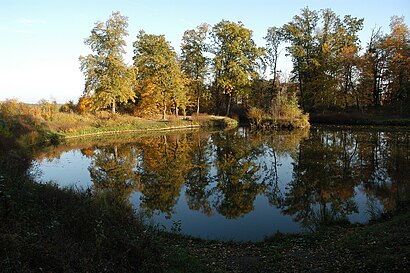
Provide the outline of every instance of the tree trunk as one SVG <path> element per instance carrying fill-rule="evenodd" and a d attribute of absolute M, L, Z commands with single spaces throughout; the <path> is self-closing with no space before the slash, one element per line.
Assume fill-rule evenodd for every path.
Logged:
<path fill-rule="evenodd" d="M 307 111 L 306 107 L 305 107 L 304 92 L 303 88 L 302 75 L 301 71 L 298 71 L 299 79 L 299 88 L 301 100 L 300 103 L 301 101 L 301 106 L 304 111 Z"/>
<path fill-rule="evenodd" d="M 112 106 L 112 114 L 114 115 L 116 112 L 116 106 L 115 99 L 113 99 Z"/>
<path fill-rule="evenodd" d="M 232 96 L 230 93 L 228 96 L 227 109 L 226 116 L 229 116 L 230 112 L 230 108 Z"/>
<path fill-rule="evenodd" d="M 175 116 L 178 117 L 179 115 L 179 108 L 177 103 L 175 103 Z"/>
<path fill-rule="evenodd" d="M 114 145 L 114 155 L 117 162 L 118 160 L 118 146 L 116 145 Z"/>
<path fill-rule="evenodd" d="M 196 111 L 199 116 L 200 108 L 200 98 L 198 95 L 197 100 L 197 111 Z"/>
<path fill-rule="evenodd" d="M 165 120 L 166 118 L 166 112 L 167 108 L 166 101 L 165 99 L 163 102 L 163 107 L 162 120 Z"/>

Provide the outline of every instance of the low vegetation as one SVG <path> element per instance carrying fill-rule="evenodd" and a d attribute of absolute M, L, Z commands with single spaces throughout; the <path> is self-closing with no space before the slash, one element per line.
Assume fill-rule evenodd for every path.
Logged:
<path fill-rule="evenodd" d="M 248 118 L 252 127 L 265 130 L 268 129 L 285 129 L 306 128 L 310 126 L 309 119 L 309 114 L 304 114 L 302 109 L 299 106 L 297 100 L 295 96 L 291 94 L 283 94 L 276 97 L 272 104 L 272 108 L 270 113 L 260 108 L 256 107 L 251 107 L 248 113 Z"/>
<path fill-rule="evenodd" d="M 239 124 L 236 120 L 226 117 L 220 117 L 206 114 L 194 115 L 191 117 L 179 117 L 171 116 L 166 120 L 151 118 L 153 119 L 145 119 L 125 114 L 112 114 L 105 111 L 79 113 L 68 110 L 73 108 L 66 105 L 60 106 L 45 101 L 37 105 L 29 105 L 13 100 L 9 100 L 0 104 L 0 132 L 4 135 L 30 136 L 32 139 L 31 143 L 43 141 L 55 143 L 61 138 L 89 135 L 121 133 L 125 131 L 132 132 L 142 132 L 160 130 L 178 129 L 200 127 L 234 128 Z M 76 105 L 74 109 L 78 109 Z"/>

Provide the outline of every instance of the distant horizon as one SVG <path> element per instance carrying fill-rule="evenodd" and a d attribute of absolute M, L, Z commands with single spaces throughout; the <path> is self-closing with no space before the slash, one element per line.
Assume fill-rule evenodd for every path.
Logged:
<path fill-rule="evenodd" d="M 258 46 L 265 46 L 264 37 L 268 28 L 274 26 L 279 27 L 292 20 L 293 16 L 300 14 L 300 9 L 307 6 L 312 10 L 331 8 L 338 16 L 351 15 L 358 18 L 364 18 L 364 28 L 359 34 L 362 47 L 365 47 L 370 37 L 372 29 L 381 27 L 383 33 L 388 33 L 391 16 L 404 16 L 406 25 L 410 26 L 410 1 L 406 0 L 378 1 L 362 1 L 358 3 L 352 0 L 340 2 L 328 0 L 300 1 L 268 1 L 264 0 L 250 1 L 235 1 L 231 0 L 219 1 L 197 1 L 195 6 L 192 1 L 184 0 L 168 1 L 164 0 L 150 1 L 114 1 L 110 0 L 92 1 L 72 1 L 68 2 L 47 0 L 41 1 L 20 0 L 10 1 L 0 0 L 0 34 L 6 38 L 0 45 L 0 100 L 13 99 L 30 104 L 35 104 L 44 99 L 61 104 L 72 100 L 76 102 L 83 92 L 84 86 L 84 78 L 79 68 L 78 56 L 89 54 L 90 50 L 83 42 L 90 34 L 95 22 L 107 20 L 113 11 L 118 11 L 129 18 L 129 24 L 125 59 L 128 64 L 132 63 L 133 49 L 132 45 L 140 29 L 144 29 L 147 33 L 163 34 L 179 54 L 181 39 L 184 31 L 195 28 L 202 23 L 213 25 L 224 19 L 236 22 L 241 21 L 245 27 L 253 31 L 253 39 Z M 292 63 L 282 50 L 278 68 L 288 74 L 292 71 Z"/>

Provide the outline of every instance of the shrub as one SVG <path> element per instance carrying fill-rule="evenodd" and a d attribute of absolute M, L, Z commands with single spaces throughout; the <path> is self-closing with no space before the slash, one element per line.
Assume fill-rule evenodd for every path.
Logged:
<path fill-rule="evenodd" d="M 12 100 L 7 100 L 4 102 L 0 103 L 0 113 L 3 117 L 8 118 L 16 116 L 27 115 L 30 113 L 30 109 L 23 103 L 19 102 L 15 99 L 10 99 Z"/>
<path fill-rule="evenodd" d="M 59 111 L 65 113 L 72 113 L 76 110 L 76 106 L 73 101 L 70 101 L 66 103 L 60 107 Z"/>
<path fill-rule="evenodd" d="M 259 128 L 262 126 L 262 122 L 264 118 L 265 115 L 263 110 L 259 108 L 255 107 L 251 107 L 248 112 L 248 117 L 250 121 L 252 126 L 257 126 L 255 127 Z"/>
<path fill-rule="evenodd" d="M 303 115 L 303 110 L 299 107 L 297 99 L 295 95 L 291 95 L 289 96 L 283 96 L 279 97 L 280 104 L 279 111 L 279 115 L 280 117 L 291 118 L 298 118 Z"/>
<path fill-rule="evenodd" d="M 87 96 L 83 96 L 81 97 L 80 97 L 79 101 L 78 101 L 76 109 L 79 114 L 84 114 L 90 112 L 92 103 L 91 98 Z"/>

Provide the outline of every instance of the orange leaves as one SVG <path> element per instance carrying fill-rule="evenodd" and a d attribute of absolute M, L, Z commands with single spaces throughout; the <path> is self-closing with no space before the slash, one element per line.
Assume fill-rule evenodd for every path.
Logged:
<path fill-rule="evenodd" d="M 77 106 L 77 110 L 80 114 L 84 114 L 90 111 L 92 104 L 91 98 L 87 96 L 81 96 L 79 100 Z"/>

